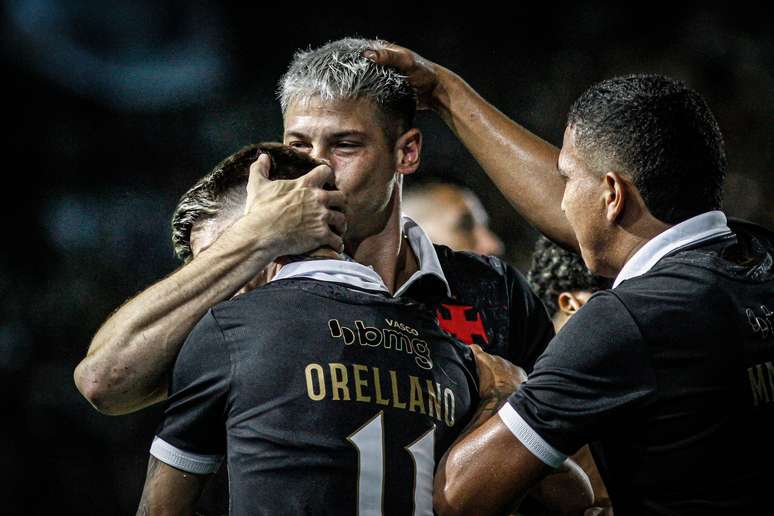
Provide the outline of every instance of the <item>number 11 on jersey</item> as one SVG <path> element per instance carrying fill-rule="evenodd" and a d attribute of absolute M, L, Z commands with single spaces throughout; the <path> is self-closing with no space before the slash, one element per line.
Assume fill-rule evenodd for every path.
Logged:
<path fill-rule="evenodd" d="M 356 447 L 358 455 L 358 476 L 357 495 L 359 516 L 381 516 L 385 477 L 385 452 L 384 443 L 383 412 L 382 410 L 346 439 Z M 434 464 L 434 442 L 435 424 L 430 429 L 409 445 L 404 448 L 411 456 L 414 466 L 414 489 L 413 493 L 414 507 L 414 516 L 432 516 L 432 493 Z"/>

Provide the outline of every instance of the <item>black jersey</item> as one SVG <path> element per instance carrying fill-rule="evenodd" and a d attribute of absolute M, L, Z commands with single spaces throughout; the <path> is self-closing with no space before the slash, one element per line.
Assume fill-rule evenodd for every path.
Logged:
<path fill-rule="evenodd" d="M 774 235 L 759 227 L 737 223 L 731 225 L 739 241 L 726 237 L 682 249 L 661 259 L 649 272 L 624 282 L 614 289 L 597 293 L 565 326 L 538 361 L 532 376 L 499 415 L 523 443 L 533 430 L 548 446 L 541 457 L 550 463 L 576 451 L 583 443 L 600 441 L 592 447 L 617 515 L 770 514 L 771 465 L 774 455 Z"/>
<path fill-rule="evenodd" d="M 532 291 L 521 273 L 499 258 L 466 252 L 456 252 L 444 246 L 435 245 L 437 256 L 446 278 L 451 296 L 432 297 L 431 291 L 420 284 L 408 289 L 406 295 L 428 302 L 434 302 L 439 323 L 445 331 L 467 344 L 478 344 L 488 353 L 500 356 L 531 372 L 535 362 L 554 335 L 553 326 L 545 308 L 539 299 Z"/>
<path fill-rule="evenodd" d="M 468 421 L 477 400 L 475 366 L 470 349 L 441 332 L 433 311 L 407 300 L 394 299 L 382 293 L 360 291 L 337 284 L 297 278 L 280 280 L 214 307 L 192 331 L 175 364 L 164 420 L 150 453 L 174 467 L 195 473 L 213 472 L 224 452 L 227 456 L 232 514 L 432 514 L 432 480 L 435 463 Z"/>

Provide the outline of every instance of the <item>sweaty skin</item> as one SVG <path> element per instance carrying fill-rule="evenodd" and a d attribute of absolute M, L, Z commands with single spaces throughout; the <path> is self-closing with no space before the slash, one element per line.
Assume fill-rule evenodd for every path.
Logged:
<path fill-rule="evenodd" d="M 576 220 L 578 228 L 573 228 L 565 214 L 565 200 L 570 206 L 572 198 L 566 200 L 567 174 L 560 172 L 561 158 L 559 150 L 511 120 L 481 97 L 457 75 L 405 48 L 394 45 L 387 49 L 365 51 L 364 56 L 380 64 L 395 67 L 406 76 L 418 94 L 418 107 L 435 110 L 473 155 L 485 171 L 515 208 L 536 228 L 551 239 L 583 255 L 592 261 L 602 253 L 599 249 L 584 250 L 576 235 L 577 230 L 587 227 Z M 548 472 L 548 468 L 525 448 L 497 418 L 481 418 L 463 433 L 444 458 L 436 478 L 436 509 L 439 514 L 465 514 L 502 510 L 504 502 L 522 496 L 531 486 Z M 637 224 L 627 223 L 630 245 L 625 246 L 629 255 L 642 245 L 642 234 L 650 235 L 658 229 L 648 217 L 630 216 Z M 576 456 L 587 462 L 587 469 L 599 476 L 586 449 Z M 621 256 L 599 262 L 624 262 L 627 256 Z M 563 150 L 565 164 L 563 168 L 578 169 L 565 163 L 571 154 Z M 633 202 L 627 211 L 632 213 L 640 203 Z M 617 179 L 613 186 L 626 185 L 625 181 Z M 569 127 L 565 133 L 565 143 L 572 133 Z M 615 275 L 616 270 L 601 270 L 608 275 Z M 497 468 L 485 468 L 484 464 L 497 464 Z M 613 188 L 597 190 L 607 194 Z M 608 212 L 601 217 L 612 218 Z M 602 209 L 608 203 L 599 202 Z M 486 492 L 486 497 L 476 495 Z M 635 197 L 637 192 L 628 192 Z M 571 150 L 575 147 L 564 145 Z"/>
<path fill-rule="evenodd" d="M 333 183 L 333 174 L 328 166 L 323 165 L 295 181 L 269 181 L 267 177 L 270 161 L 263 156 L 251 166 L 248 187 L 248 209 L 214 241 L 198 247 L 196 256 L 187 264 L 125 303 L 105 321 L 92 340 L 87 355 L 75 369 L 74 378 L 79 391 L 101 412 L 112 415 L 131 413 L 167 397 L 167 374 L 186 336 L 211 306 L 232 296 L 261 272 L 278 256 L 303 253 L 322 246 L 341 249 L 343 244 L 339 234 L 344 232 L 347 220 L 335 208 L 344 208 L 346 196 L 340 192 L 321 190 L 324 183 Z"/>
<path fill-rule="evenodd" d="M 498 514 L 517 507 L 528 494 L 534 497 L 552 514 L 579 515 L 593 503 L 592 487 L 588 478 L 580 467 L 569 459 L 558 470 L 553 470 L 529 452 L 502 424 L 496 414 L 509 397 L 526 379 L 525 371 L 502 358 L 487 354 L 479 346 L 473 345 L 479 379 L 480 404 L 471 421 L 439 462 L 434 479 L 434 509 L 438 515 Z M 496 469 L 500 471 L 512 471 L 517 468 L 520 475 L 491 473 Z"/>
<path fill-rule="evenodd" d="M 560 207 L 565 185 L 556 170 L 559 149 L 519 125 L 486 101 L 461 78 L 448 69 L 427 60 L 405 48 L 395 45 L 385 49 L 366 51 L 364 56 L 380 64 L 397 68 L 417 90 L 419 101 L 418 108 L 435 110 L 470 152 L 503 194 L 523 217 L 542 233 L 554 241 L 577 251 L 579 244 Z"/>

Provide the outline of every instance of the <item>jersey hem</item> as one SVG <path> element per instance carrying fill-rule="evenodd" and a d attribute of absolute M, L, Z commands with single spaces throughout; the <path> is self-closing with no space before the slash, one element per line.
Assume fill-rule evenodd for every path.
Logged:
<path fill-rule="evenodd" d="M 568 457 L 556 449 L 548 443 L 536 432 L 527 423 L 514 409 L 508 402 L 498 412 L 499 417 L 514 436 L 534 455 L 550 467 L 557 468 L 561 466 Z"/>
<path fill-rule="evenodd" d="M 150 454 L 162 462 L 181 470 L 194 474 L 207 474 L 214 473 L 218 468 L 222 460 L 222 456 L 218 455 L 204 455 L 192 453 L 181 450 L 156 436 L 151 444 Z"/>

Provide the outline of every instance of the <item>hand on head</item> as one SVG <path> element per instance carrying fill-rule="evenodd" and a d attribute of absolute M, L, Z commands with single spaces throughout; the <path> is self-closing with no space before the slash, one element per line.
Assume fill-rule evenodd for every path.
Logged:
<path fill-rule="evenodd" d="M 431 109 L 433 105 L 433 96 L 439 84 L 437 75 L 438 65 L 423 58 L 409 49 L 393 44 L 386 48 L 376 49 L 369 49 L 363 52 L 364 57 L 380 65 L 394 68 L 407 77 L 408 81 L 417 92 L 417 108 L 422 109 Z"/>

